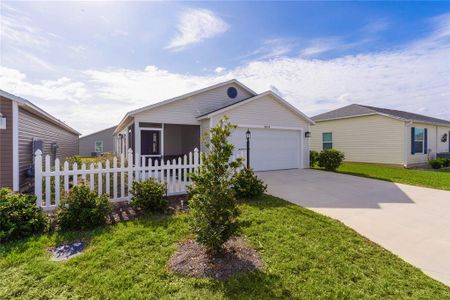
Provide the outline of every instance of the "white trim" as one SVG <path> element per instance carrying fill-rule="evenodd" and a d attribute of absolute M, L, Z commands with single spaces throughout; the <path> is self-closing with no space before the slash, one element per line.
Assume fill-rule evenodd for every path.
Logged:
<path fill-rule="evenodd" d="M 238 124 L 235 126 L 240 127 L 253 128 L 270 129 L 289 130 L 303 130 L 303 128 L 301 127 L 293 127 L 279 126 L 265 125 L 261 125 L 243 124 Z"/>
<path fill-rule="evenodd" d="M 318 119 L 313 120 L 317 123 L 336 120 L 353 118 L 357 117 L 361 117 L 373 115 L 378 115 L 387 117 L 393 119 L 405 122 L 421 123 L 426 124 L 437 126 L 450 126 L 449 124 L 447 124 L 436 122 L 432 122 L 419 120 L 415 120 L 407 119 L 396 116 L 383 113 L 376 111 L 372 112 L 374 113 L 370 113 L 339 117 L 334 118 Z"/>
<path fill-rule="evenodd" d="M 216 115 L 221 114 L 229 110 L 251 102 L 255 100 L 257 100 L 265 96 L 271 96 L 280 103 L 287 107 L 289 109 L 300 117 L 302 118 L 311 124 L 315 124 L 316 123 L 299 110 L 288 102 L 276 94 L 271 91 L 267 91 L 260 94 L 250 98 L 241 101 L 223 108 L 210 113 L 203 116 L 198 117 L 197 120 L 201 120 L 204 119 L 209 118 Z"/>
<path fill-rule="evenodd" d="M 104 151 L 104 141 L 102 140 L 95 140 L 94 143 L 94 152 L 99 153 L 103 153 Z M 98 149 L 96 149 L 97 147 L 97 142 L 101 142 L 101 145 L 102 151 L 100 152 L 95 151 Z"/>
<path fill-rule="evenodd" d="M 13 165 L 13 191 L 17 192 L 20 188 L 19 177 L 19 125 L 18 127 L 19 122 L 18 117 L 19 119 L 19 113 L 18 102 L 13 100 L 12 103 L 12 143 Z"/>
<path fill-rule="evenodd" d="M 172 98 L 149 105 L 143 107 L 132 111 L 128 112 L 120 122 L 117 127 L 113 134 L 116 134 L 116 131 L 122 127 L 124 122 L 128 117 L 136 115 L 138 113 L 152 109 L 177 101 L 181 100 L 185 100 L 195 95 L 203 93 L 216 88 L 230 84 L 235 84 L 242 88 L 254 96 L 258 94 L 237 80 L 236 79 L 232 79 L 227 81 L 223 82 L 204 88 L 197 90 Z"/>
<path fill-rule="evenodd" d="M 141 166 L 141 157 L 140 153 L 141 149 L 141 129 L 138 121 L 137 123 L 135 119 L 134 126 L 134 147 L 135 147 L 134 151 L 135 165 L 137 166 Z"/>
<path fill-rule="evenodd" d="M 406 168 L 408 165 L 408 155 L 411 148 L 411 146 L 410 144 L 408 148 L 408 140 L 409 140 L 411 144 L 412 140 L 407 138 L 410 134 L 410 128 L 412 128 L 408 126 L 411 126 L 413 122 L 409 121 L 411 122 L 405 122 L 405 127 L 404 146 L 404 162 L 403 166 Z"/>
<path fill-rule="evenodd" d="M 304 169 L 304 161 L 303 157 L 304 153 L 304 136 L 303 129 L 300 129 L 299 132 L 300 136 L 299 157 L 299 167 L 300 169 Z"/>
<path fill-rule="evenodd" d="M 325 131 L 327 132 L 322 132 L 321 142 L 322 146 L 322 150 L 325 150 L 323 146 L 324 143 L 331 143 L 331 148 L 328 149 L 333 149 L 333 132 L 331 131 Z M 323 135 L 327 133 L 330 133 L 331 135 L 331 142 L 324 142 L 323 139 Z"/>
<path fill-rule="evenodd" d="M 31 111 L 34 113 L 39 115 L 45 119 L 75 134 L 80 135 L 82 134 L 80 133 L 66 124 L 60 120 L 54 117 L 29 101 L 23 98 L 14 95 L 0 89 L 0 96 L 6 98 L 10 100 L 14 103 L 15 101 L 19 106 L 23 106 L 25 110 L 26 109 Z"/>

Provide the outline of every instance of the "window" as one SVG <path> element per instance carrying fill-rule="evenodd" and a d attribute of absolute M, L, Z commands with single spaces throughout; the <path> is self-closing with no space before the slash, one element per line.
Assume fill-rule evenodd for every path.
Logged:
<path fill-rule="evenodd" d="M 227 90 L 227 95 L 231 98 L 233 99 L 237 97 L 237 89 L 233 87 L 229 87 Z"/>
<path fill-rule="evenodd" d="M 99 153 L 103 153 L 103 141 L 95 141 L 95 152 Z"/>
<path fill-rule="evenodd" d="M 330 132 L 325 132 L 327 133 L 322 133 L 323 150 L 332 149 L 332 133 Z"/>
<path fill-rule="evenodd" d="M 424 148 L 424 136 L 425 136 L 424 132 L 424 128 L 415 128 L 414 133 L 414 153 L 416 153 L 423 154 L 425 149 Z"/>

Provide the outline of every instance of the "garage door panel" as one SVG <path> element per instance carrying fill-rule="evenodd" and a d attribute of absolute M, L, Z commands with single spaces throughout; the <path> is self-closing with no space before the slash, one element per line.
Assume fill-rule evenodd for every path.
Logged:
<path fill-rule="evenodd" d="M 251 166 L 255 171 L 285 169 L 298 168 L 300 165 L 300 131 L 290 130 L 266 129 L 256 129 L 254 128 L 250 130 L 251 132 L 250 149 L 250 158 Z M 245 133 L 248 128 L 236 128 L 229 140 L 235 145 L 235 151 L 236 153 L 246 148 L 246 140 Z"/>

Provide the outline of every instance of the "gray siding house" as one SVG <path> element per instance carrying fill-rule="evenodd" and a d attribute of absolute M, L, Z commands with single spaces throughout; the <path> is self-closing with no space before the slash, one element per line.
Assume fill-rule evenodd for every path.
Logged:
<path fill-rule="evenodd" d="M 116 127 L 114 126 L 97 132 L 95 132 L 81 137 L 79 141 L 79 155 L 84 156 L 94 156 L 108 152 L 113 152 L 113 133 Z"/>
<path fill-rule="evenodd" d="M 246 154 L 246 141 L 247 131 L 250 135 L 250 166 L 256 171 L 303 168 L 309 166 L 309 127 L 315 123 L 300 111 L 278 95 L 271 91 L 257 93 L 238 81 L 234 79 L 176 97 L 159 102 L 127 113 L 114 131 L 114 153 L 125 156 L 128 149 L 133 150 L 136 165 L 155 160 L 170 160 L 187 154 L 197 148 L 204 152 L 208 151 L 206 143 L 200 139 L 226 115 L 236 127 L 229 139 L 234 146 L 235 154 Z"/>
<path fill-rule="evenodd" d="M 44 155 L 51 155 L 53 160 L 57 158 L 61 159 L 78 154 L 78 138 L 80 133 L 33 104 L 27 100 L 0 90 L 0 187 L 8 187 L 16 191 L 23 190 L 27 190 L 32 182 L 30 178 L 33 174 L 32 168 L 34 156 L 34 152 L 38 149 L 42 151 Z"/>

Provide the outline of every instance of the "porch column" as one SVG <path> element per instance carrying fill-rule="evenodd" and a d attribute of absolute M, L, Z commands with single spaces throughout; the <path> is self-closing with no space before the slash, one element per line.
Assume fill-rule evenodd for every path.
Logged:
<path fill-rule="evenodd" d="M 141 162 L 141 158 L 140 160 L 141 154 L 141 133 L 138 121 L 135 121 L 134 126 L 134 137 L 135 145 L 134 150 L 135 166 L 140 166 Z"/>

